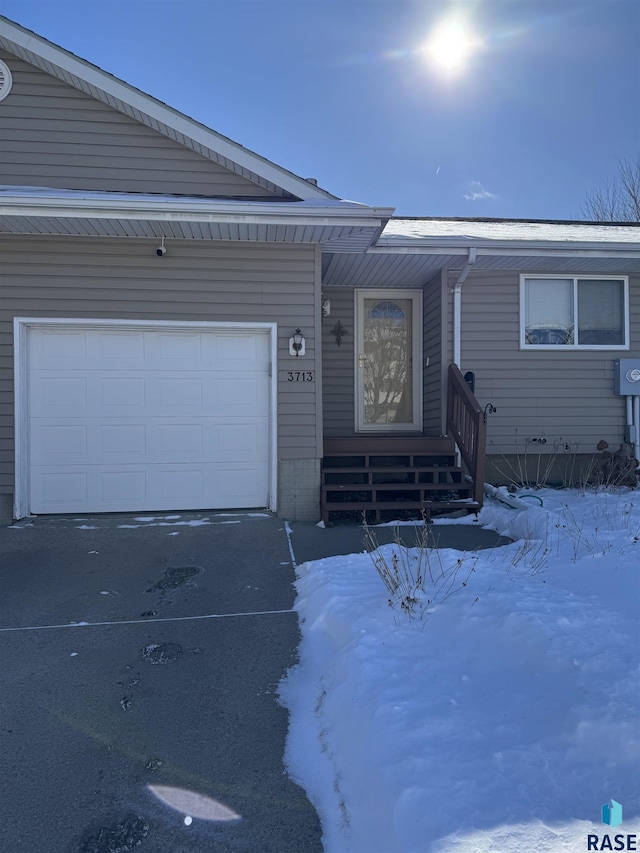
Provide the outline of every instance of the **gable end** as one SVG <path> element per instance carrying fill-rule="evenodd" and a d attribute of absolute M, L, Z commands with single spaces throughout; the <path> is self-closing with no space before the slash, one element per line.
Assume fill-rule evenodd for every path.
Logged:
<path fill-rule="evenodd" d="M 0 62 L 4 61 L 12 74 L 14 83 L 10 97 L 0 101 L 0 184 L 118 192 L 158 193 L 248 200 L 296 200 L 278 188 L 274 192 L 219 164 L 188 146 L 165 135 L 54 77 L 40 69 L 0 49 Z"/>
<path fill-rule="evenodd" d="M 0 47 L 22 60 L 171 139 L 266 190 L 269 195 L 296 200 L 324 200 L 336 197 L 212 130 L 58 46 L 0 16 Z"/>

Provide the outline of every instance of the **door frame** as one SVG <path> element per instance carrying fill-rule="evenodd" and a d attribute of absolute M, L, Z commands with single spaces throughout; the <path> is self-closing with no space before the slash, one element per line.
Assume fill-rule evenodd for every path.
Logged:
<path fill-rule="evenodd" d="M 423 373 L 422 369 L 423 335 L 423 289 L 377 288 L 356 288 L 354 294 L 354 408 L 355 417 L 354 428 L 356 433 L 365 432 L 412 432 L 421 433 L 423 428 Z M 381 299 L 412 299 L 412 395 L 414 403 L 413 410 L 414 415 L 412 424 L 365 424 L 364 417 L 363 371 L 359 366 L 359 355 L 364 351 L 364 302 L 366 298 Z"/>
<path fill-rule="evenodd" d="M 230 323 L 215 321 L 118 320 L 87 318 L 41 318 L 15 317 L 13 325 L 14 332 L 15 453 L 14 510 L 14 518 L 18 519 L 30 516 L 30 468 L 28 392 L 29 388 L 29 332 L 32 328 L 81 326 L 94 328 L 124 328 L 155 331 L 162 329 L 192 331 L 254 331 L 268 334 L 270 358 L 269 372 L 270 380 L 269 409 L 270 432 L 269 453 L 269 484 L 268 509 L 274 513 L 277 509 L 277 323 L 243 322 Z"/>

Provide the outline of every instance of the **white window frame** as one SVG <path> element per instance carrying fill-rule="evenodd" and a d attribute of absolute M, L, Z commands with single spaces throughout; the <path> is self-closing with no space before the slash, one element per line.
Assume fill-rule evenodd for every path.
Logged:
<path fill-rule="evenodd" d="M 276 323 L 266 322 L 182 321 L 78 318 L 46 318 L 16 317 L 13 324 L 14 336 L 15 441 L 15 470 L 14 517 L 18 519 L 30 516 L 30 478 L 28 394 L 29 370 L 28 357 L 29 331 L 34 328 L 57 327 L 122 328 L 156 331 L 164 329 L 191 331 L 254 331 L 268 334 L 270 341 L 270 433 L 269 511 L 277 512 L 277 451 L 278 443 L 277 420 L 278 411 L 277 404 L 277 346 L 278 328 Z"/>
<path fill-rule="evenodd" d="M 559 272 L 554 274 L 520 274 L 520 350 L 533 351 L 550 351 L 557 352 L 578 350 L 583 351 L 592 351 L 615 350 L 620 351 L 629 350 L 630 346 L 629 311 L 629 277 L 624 275 L 575 274 Z M 599 280 L 622 281 L 624 293 L 623 299 L 624 321 L 624 343 L 615 345 L 585 344 L 576 343 L 570 344 L 527 344 L 526 339 L 526 305 L 525 294 L 526 280 L 539 280 L 560 279 L 571 280 L 573 284 L 573 302 L 574 318 L 578 317 L 578 280 Z"/>

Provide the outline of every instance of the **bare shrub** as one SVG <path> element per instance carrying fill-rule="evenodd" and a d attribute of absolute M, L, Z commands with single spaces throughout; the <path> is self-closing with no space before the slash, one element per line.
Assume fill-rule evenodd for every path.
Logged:
<path fill-rule="evenodd" d="M 410 620 L 423 618 L 429 607 L 437 602 L 441 603 L 454 594 L 464 589 L 475 570 L 477 554 L 468 562 L 461 556 L 451 563 L 443 563 L 441 551 L 429 545 L 429 527 L 425 522 L 417 529 L 415 546 L 410 548 L 402 543 L 398 526 L 394 530 L 394 547 L 390 556 L 382 551 L 374 532 L 363 519 L 365 533 L 364 544 L 370 554 L 373 563 L 389 594 L 388 604 L 397 612 L 405 614 Z"/>

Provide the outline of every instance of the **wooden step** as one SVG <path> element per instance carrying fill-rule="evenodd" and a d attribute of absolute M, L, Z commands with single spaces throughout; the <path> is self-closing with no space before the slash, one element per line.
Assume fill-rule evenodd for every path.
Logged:
<path fill-rule="evenodd" d="M 342 468 L 357 467 L 366 467 L 387 469 L 392 468 L 423 467 L 432 468 L 457 467 L 456 457 L 445 454 L 406 454 L 390 453 L 388 454 L 334 454 L 330 456 L 324 455 L 324 463 L 326 467 Z"/>
<path fill-rule="evenodd" d="M 396 483 L 400 482 L 421 483 L 448 483 L 452 485 L 462 482 L 463 474 L 459 468 L 350 468 L 346 471 L 338 468 L 323 468 L 322 473 L 326 483 L 341 483 L 345 484 L 354 483 Z M 363 477 L 367 479 L 357 479 Z"/>
<path fill-rule="evenodd" d="M 437 502 L 421 501 L 391 502 L 379 502 L 374 505 L 369 502 L 350 502 L 339 504 L 328 504 L 323 507 L 323 520 L 325 524 L 330 524 L 337 517 L 358 523 L 362 523 L 363 514 L 366 513 L 368 522 L 374 521 L 377 523 L 385 520 L 395 520 L 401 515 L 411 514 L 415 519 L 423 519 L 428 522 L 433 516 L 458 510 L 463 510 L 467 512 L 478 512 L 481 507 L 470 498 L 466 499 Z M 392 517 L 386 519 L 381 516 L 384 511 Z"/>
<path fill-rule="evenodd" d="M 464 473 L 456 463 L 453 443 L 449 437 L 430 438 L 401 436 L 362 436 L 325 440 L 321 493 L 322 518 L 327 523 L 339 516 L 355 520 L 353 516 L 364 513 L 380 522 L 383 513 L 394 513 L 396 517 L 407 513 L 417 517 L 463 508 L 469 511 L 477 511 L 478 505 L 472 500 L 473 486 L 465 482 Z"/>
<path fill-rule="evenodd" d="M 461 469 L 456 465 L 428 466 L 419 465 L 415 466 L 377 466 L 365 465 L 350 467 L 343 467 L 330 465 L 328 466 L 323 465 L 323 472 L 326 474 L 341 474 L 360 473 L 364 471 L 374 474 L 403 474 L 416 472 L 419 473 L 436 473 L 440 474 L 450 472 L 459 472 Z"/>
<path fill-rule="evenodd" d="M 455 447 L 452 438 L 448 436 L 433 437 L 415 436 L 354 436 L 338 438 L 324 438 L 324 456 L 345 455 L 359 455 L 363 453 L 383 455 L 406 454 L 426 455 L 455 454 Z"/>
<path fill-rule="evenodd" d="M 473 486 L 453 483 L 362 483 L 358 484 L 322 484 L 322 491 L 324 495 L 334 492 L 345 494 L 351 492 L 366 492 L 413 491 L 417 492 L 442 491 L 471 492 Z"/>

